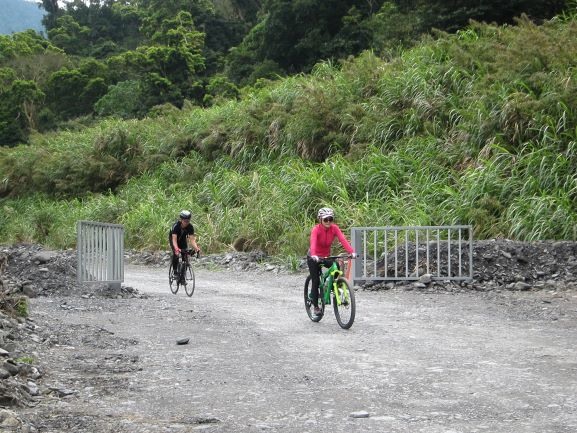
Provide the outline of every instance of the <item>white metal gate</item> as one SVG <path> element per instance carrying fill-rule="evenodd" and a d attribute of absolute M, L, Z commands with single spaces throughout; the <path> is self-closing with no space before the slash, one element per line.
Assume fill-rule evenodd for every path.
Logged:
<path fill-rule="evenodd" d="M 105 282 L 112 286 L 120 287 L 124 277 L 124 227 L 121 225 L 88 221 L 77 221 L 77 278 L 79 283 L 94 282 Z"/>
<path fill-rule="evenodd" d="M 352 227 L 351 238 L 352 244 L 359 258 L 352 261 L 352 281 L 416 281 L 426 274 L 437 280 L 473 280 L 473 240 L 472 225 L 456 225 L 454 226 L 396 226 L 374 227 Z"/>

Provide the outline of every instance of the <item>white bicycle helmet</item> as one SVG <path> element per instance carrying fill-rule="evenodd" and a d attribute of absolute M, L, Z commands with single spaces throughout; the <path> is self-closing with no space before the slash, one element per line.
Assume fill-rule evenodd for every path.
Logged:
<path fill-rule="evenodd" d="M 333 217 L 334 219 L 335 215 L 334 212 L 332 208 L 324 207 L 320 209 L 319 210 L 317 216 L 318 219 L 323 219 L 329 217 Z"/>
<path fill-rule="evenodd" d="M 181 219 L 191 219 L 191 212 L 187 210 L 182 210 L 179 215 Z"/>

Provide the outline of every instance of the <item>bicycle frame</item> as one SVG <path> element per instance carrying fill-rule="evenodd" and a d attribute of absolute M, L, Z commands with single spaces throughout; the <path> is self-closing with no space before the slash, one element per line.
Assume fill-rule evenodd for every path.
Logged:
<path fill-rule="evenodd" d="M 179 272 L 180 270 L 178 277 L 183 279 L 186 271 L 186 267 L 190 262 L 190 257 L 194 256 L 195 254 L 197 258 L 199 257 L 199 253 L 191 249 L 185 249 L 181 250 L 181 251 L 179 263 L 182 265 L 179 265 Z"/>
<path fill-rule="evenodd" d="M 199 255 L 199 251 L 195 253 L 192 249 L 182 249 L 178 257 L 178 264 L 175 271 L 171 262 L 169 266 L 169 283 L 171 292 L 175 295 L 178 291 L 180 286 L 184 287 L 187 295 L 190 296 L 194 293 L 195 281 L 194 271 L 192 267 L 190 257 L 195 254 L 198 259 Z"/>
<path fill-rule="evenodd" d="M 323 298 L 325 305 L 331 305 L 330 294 L 332 290 L 333 293 L 338 306 L 342 305 L 342 301 L 336 283 L 337 279 L 345 273 L 341 269 L 344 264 L 343 258 L 338 258 L 328 267 L 323 264 L 322 266 L 326 269 L 320 273 L 320 287 L 322 288 Z M 343 262 L 343 265 L 339 264 Z"/>

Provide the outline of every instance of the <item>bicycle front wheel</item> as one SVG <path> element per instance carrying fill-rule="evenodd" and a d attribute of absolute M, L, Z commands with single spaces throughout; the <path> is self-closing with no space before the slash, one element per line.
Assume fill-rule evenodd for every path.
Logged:
<path fill-rule="evenodd" d="M 194 271 L 190 263 L 188 263 L 186 268 L 185 275 L 185 289 L 186 293 L 189 297 L 193 295 L 195 288 L 195 276 Z"/>
<path fill-rule="evenodd" d="M 333 307 L 336 319 L 341 328 L 345 329 L 349 329 L 354 322 L 356 309 L 354 289 L 351 289 L 348 282 L 345 278 L 340 277 L 336 281 L 336 288 L 338 293 L 339 301 L 334 292 L 332 294 L 332 299 Z"/>
<path fill-rule="evenodd" d="M 178 292 L 179 286 L 177 282 L 177 276 L 173 269 L 172 264 L 173 263 L 170 263 L 169 268 L 169 283 L 170 289 L 173 294 L 175 294 Z"/>
<path fill-rule="evenodd" d="M 305 309 L 310 320 L 314 322 L 319 322 L 322 318 L 324 314 L 324 309 L 325 305 L 320 294 L 319 293 L 318 304 L 321 310 L 321 314 L 317 315 L 314 314 L 314 307 L 312 301 L 311 289 L 312 285 L 311 278 L 309 275 L 306 279 L 304 287 L 304 297 Z"/>

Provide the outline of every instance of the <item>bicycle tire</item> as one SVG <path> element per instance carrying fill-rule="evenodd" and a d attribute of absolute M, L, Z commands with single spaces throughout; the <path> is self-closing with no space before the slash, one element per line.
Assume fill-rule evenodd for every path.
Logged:
<path fill-rule="evenodd" d="M 340 327 L 344 329 L 349 329 L 352 325 L 354 321 L 356 312 L 355 294 L 353 289 L 351 289 L 347 280 L 340 276 L 336 281 L 337 289 L 339 292 L 339 296 L 341 299 L 341 303 L 339 306 L 333 290 L 331 294 L 334 312 L 337 321 Z"/>
<path fill-rule="evenodd" d="M 186 267 L 185 276 L 185 290 L 186 294 L 190 297 L 193 295 L 195 288 L 195 276 L 194 271 L 190 263 L 187 263 Z"/>
<path fill-rule="evenodd" d="M 172 263 L 170 263 L 169 266 L 169 283 L 170 289 L 173 294 L 177 294 L 179 287 L 177 282 L 176 281 L 176 277 L 174 272 L 173 269 Z"/>
<path fill-rule="evenodd" d="M 312 277 L 308 276 L 305 281 L 304 290 L 304 299 L 305 309 L 310 320 L 314 322 L 319 322 L 323 318 L 325 306 L 321 293 L 319 293 L 319 298 L 318 300 L 320 304 L 319 307 L 321 310 L 321 315 L 315 315 L 313 309 L 313 305 L 312 303 L 310 289 L 311 291 L 311 278 Z"/>

